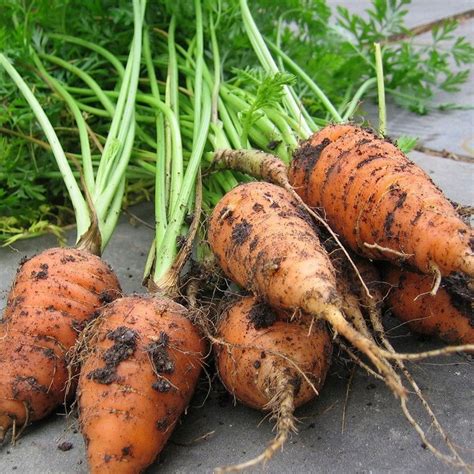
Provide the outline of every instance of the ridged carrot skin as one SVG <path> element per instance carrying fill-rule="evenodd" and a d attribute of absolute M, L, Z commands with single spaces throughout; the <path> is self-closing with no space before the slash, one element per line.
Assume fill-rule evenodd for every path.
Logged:
<path fill-rule="evenodd" d="M 331 361 L 332 345 L 326 325 L 323 321 L 316 322 L 311 326 L 311 319 L 307 317 L 298 317 L 291 320 L 292 314 L 275 310 L 260 302 L 254 297 L 246 297 L 238 300 L 226 309 L 218 326 L 217 337 L 226 344 L 215 344 L 214 348 L 219 376 L 229 392 L 246 405 L 260 410 L 269 409 L 268 404 L 275 395 L 277 377 L 285 378 L 294 389 L 294 406 L 298 407 L 316 397 L 315 389 L 319 391 L 323 384 Z M 314 384 L 312 388 L 304 376 Z"/>
<path fill-rule="evenodd" d="M 92 337 L 87 342 L 90 352 L 86 350 L 78 384 L 80 425 L 86 444 L 90 473 L 139 473 L 152 463 L 164 446 L 172 432 L 181 414 L 186 408 L 195 389 L 201 369 L 201 362 L 205 354 L 205 343 L 198 331 L 186 317 L 187 310 L 172 300 L 149 296 L 132 296 L 119 299 L 107 306 L 91 331 Z"/>
<path fill-rule="evenodd" d="M 330 125 L 315 134 L 300 146 L 294 155 L 289 174 L 291 183 L 303 200 L 310 206 L 320 208 L 331 226 L 353 250 L 367 257 L 395 262 L 402 260 L 425 273 L 432 273 L 435 265 L 444 276 L 454 272 L 463 272 L 474 277 L 474 232 L 458 217 L 454 208 L 425 172 L 412 162 L 393 144 L 376 136 L 372 132 L 353 125 Z M 365 244 L 376 245 L 379 249 L 369 247 Z M 381 250 L 380 247 L 394 251 Z"/>
<path fill-rule="evenodd" d="M 428 275 L 422 275 L 392 266 L 385 272 L 384 278 L 391 286 L 387 299 L 387 303 L 393 314 L 399 319 L 407 323 L 411 330 L 415 332 L 435 336 L 449 343 L 462 344 L 474 344 L 474 327 L 473 294 L 464 282 L 460 281 L 461 292 L 467 293 L 463 296 L 453 290 L 457 283 L 449 278 L 444 279 L 436 295 L 429 295 L 432 284 L 432 277 Z"/>
<path fill-rule="evenodd" d="M 67 353 L 74 345 L 79 333 L 88 321 L 98 314 L 100 308 L 120 295 L 121 291 L 117 278 L 108 265 L 98 257 L 86 251 L 72 248 L 55 248 L 44 251 L 21 264 L 8 297 L 7 304 L 0 327 L 0 438 L 14 423 L 19 430 L 26 423 L 41 419 L 50 413 L 74 391 L 66 392 L 69 379 Z"/>

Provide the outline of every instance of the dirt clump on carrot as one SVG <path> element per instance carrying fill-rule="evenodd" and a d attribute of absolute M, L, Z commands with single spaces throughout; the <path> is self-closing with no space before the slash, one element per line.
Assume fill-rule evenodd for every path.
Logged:
<path fill-rule="evenodd" d="M 415 332 L 435 336 L 449 343 L 466 344 L 474 344 L 474 313 L 473 309 L 474 295 L 473 291 L 469 289 L 465 276 L 457 274 L 443 279 L 439 290 L 436 295 L 429 295 L 432 279 L 428 276 L 391 266 L 385 269 L 384 278 L 391 286 L 387 299 L 388 306 L 394 316 L 403 321 Z"/>
<path fill-rule="evenodd" d="M 120 295 L 121 291 L 117 278 L 108 265 L 98 257 L 86 251 L 70 248 L 56 248 L 47 250 L 28 260 L 22 262 L 8 297 L 3 319 L 0 325 L 0 371 L 2 378 L 0 389 L 0 438 L 4 437 L 10 426 L 14 429 L 13 438 L 19 434 L 19 430 L 28 423 L 42 418 L 49 414 L 74 391 L 67 391 L 69 378 L 67 354 L 76 342 L 78 334 L 85 324 L 98 315 L 100 308 Z"/>
<path fill-rule="evenodd" d="M 311 318 L 294 316 L 290 313 L 272 308 L 253 297 L 249 296 L 236 299 L 222 314 L 214 341 L 214 349 L 219 377 L 229 392 L 247 406 L 261 410 L 272 412 L 276 422 L 276 437 L 262 454 L 256 458 L 241 464 L 220 469 L 221 472 L 243 469 L 267 460 L 281 447 L 289 435 L 295 428 L 294 409 L 316 397 L 323 385 L 331 361 L 332 345 L 325 323 L 321 320 L 311 325 Z"/>
<path fill-rule="evenodd" d="M 290 171 L 290 182 L 308 205 L 321 209 L 332 227 L 353 250 L 366 257 L 405 263 L 417 268 L 424 273 L 448 275 L 454 272 L 461 272 L 474 277 L 474 232 L 458 216 L 453 206 L 422 169 L 413 163 L 392 143 L 378 137 L 370 131 L 350 124 L 328 126 L 316 133 L 295 152 Z"/>
<path fill-rule="evenodd" d="M 186 317 L 187 309 L 170 300 L 151 296 L 131 296 L 117 300 L 108 306 L 90 328 L 86 329 L 80 354 L 82 365 L 78 389 L 81 430 L 85 439 L 90 472 L 136 473 L 141 472 L 152 463 L 164 446 L 181 414 L 186 408 L 194 391 L 200 372 L 205 350 L 205 343 L 199 332 Z"/>

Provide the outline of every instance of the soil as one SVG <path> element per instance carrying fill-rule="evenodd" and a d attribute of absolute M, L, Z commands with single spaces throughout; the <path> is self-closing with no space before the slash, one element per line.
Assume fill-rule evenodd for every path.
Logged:
<path fill-rule="evenodd" d="M 460 313 L 469 318 L 471 326 L 474 326 L 474 313 L 473 309 L 474 297 L 474 291 L 469 288 L 469 277 L 461 273 L 457 272 L 443 279 L 442 283 L 442 287 L 444 287 L 449 294 L 451 303 Z"/>
<path fill-rule="evenodd" d="M 276 316 L 273 310 L 269 306 L 264 303 L 258 303 L 254 305 L 250 311 L 248 316 L 251 323 L 255 329 L 262 329 L 267 328 L 273 325 L 276 320 Z"/>
<path fill-rule="evenodd" d="M 149 344 L 146 349 L 150 356 L 155 368 L 156 372 L 160 374 L 170 374 L 174 372 L 175 366 L 174 361 L 170 359 L 168 352 L 169 336 L 165 332 L 161 331 L 158 340 Z M 155 386 L 164 388 L 162 385 L 156 385 L 166 381 L 160 379 L 153 384 L 153 388 L 162 391 L 155 387 Z"/>
<path fill-rule="evenodd" d="M 97 381 L 99 383 L 107 385 L 114 382 L 118 379 L 116 372 L 117 367 L 122 361 L 127 359 L 135 353 L 138 335 L 135 331 L 125 326 L 120 326 L 120 327 L 108 333 L 107 338 L 115 343 L 108 349 L 107 348 L 102 357 L 105 363 L 105 367 L 96 369 L 90 372 L 87 376 L 88 379 Z"/>
<path fill-rule="evenodd" d="M 241 245 L 246 242 L 250 235 L 252 230 L 252 226 L 246 219 L 242 219 L 242 222 L 239 223 L 233 228 L 231 237 L 233 242 L 237 245 Z"/>
<path fill-rule="evenodd" d="M 308 141 L 302 144 L 295 152 L 293 156 L 293 162 L 298 163 L 298 167 L 303 169 L 305 173 L 305 183 L 307 184 L 310 178 L 313 169 L 319 159 L 322 152 L 328 145 L 332 143 L 330 139 L 326 138 L 318 145 L 314 146 Z"/>

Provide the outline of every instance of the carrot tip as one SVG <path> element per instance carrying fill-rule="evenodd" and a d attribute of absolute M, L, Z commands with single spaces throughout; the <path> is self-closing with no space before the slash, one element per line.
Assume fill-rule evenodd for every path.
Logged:
<path fill-rule="evenodd" d="M 0 443 L 3 443 L 4 440 L 8 431 L 12 425 L 12 420 L 10 416 L 6 415 L 0 415 Z"/>

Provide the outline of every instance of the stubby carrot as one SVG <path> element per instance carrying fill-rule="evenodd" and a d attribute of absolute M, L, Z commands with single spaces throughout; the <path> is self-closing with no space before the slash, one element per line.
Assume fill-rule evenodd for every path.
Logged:
<path fill-rule="evenodd" d="M 152 463 L 165 444 L 181 414 L 187 406 L 194 391 L 201 369 L 201 361 L 204 356 L 205 346 L 204 340 L 186 316 L 186 309 L 172 300 L 149 296 L 132 296 L 117 300 L 108 306 L 89 332 L 92 338 L 86 341 L 78 389 L 81 430 L 86 443 L 89 468 L 92 473 L 139 473 Z"/>
<path fill-rule="evenodd" d="M 71 248 L 56 248 L 47 250 L 24 262 L 19 269 L 8 297 L 3 319 L 0 325 L 0 372 L 2 376 L 0 386 L 0 439 L 4 437 L 10 427 L 14 427 L 14 433 L 28 423 L 45 417 L 74 391 L 67 390 L 69 378 L 66 355 L 76 342 L 76 338 L 87 322 L 97 315 L 100 308 L 120 295 L 121 291 L 117 278 L 108 265 L 98 257 L 87 251 Z"/>
<path fill-rule="evenodd" d="M 235 301 L 225 310 L 219 323 L 214 348 L 219 376 L 229 392 L 246 405 L 261 410 L 272 412 L 276 421 L 276 437 L 262 454 L 256 458 L 241 464 L 221 469 L 227 471 L 247 468 L 259 462 L 267 460 L 283 445 L 294 426 L 294 409 L 314 398 L 322 387 L 331 361 L 332 345 L 325 323 L 321 321 L 311 324 L 311 318 L 294 316 L 290 313 L 274 309 L 252 297 L 244 297 Z"/>
<path fill-rule="evenodd" d="M 380 348 L 348 322 L 341 311 L 342 301 L 336 287 L 336 275 L 328 256 L 318 240 L 315 229 L 309 217 L 287 191 L 271 184 L 254 182 L 236 187 L 223 197 L 212 213 L 209 228 L 209 243 L 222 269 L 235 282 L 249 290 L 274 307 L 291 310 L 300 309 L 312 317 L 326 319 L 337 333 L 348 339 L 352 344 L 368 356 L 395 392 L 402 397 L 405 393 L 400 382 L 386 362 Z"/>
<path fill-rule="evenodd" d="M 392 313 L 399 319 L 407 323 L 414 332 L 436 336 L 449 343 L 464 344 L 474 344 L 474 314 L 472 305 L 474 300 L 474 296 L 464 278 L 460 275 L 444 278 L 436 295 L 430 295 L 432 280 L 430 276 L 420 274 L 390 266 L 384 273 L 384 277 L 391 287 L 387 299 L 387 303 Z"/>

